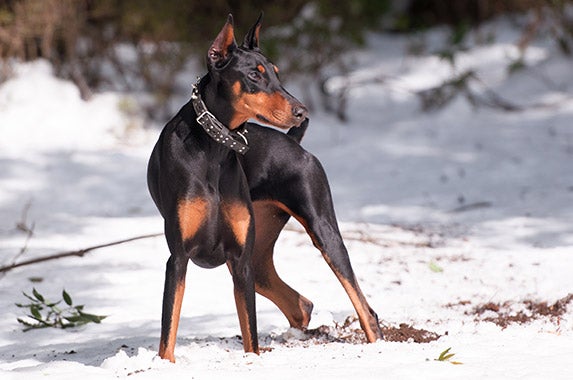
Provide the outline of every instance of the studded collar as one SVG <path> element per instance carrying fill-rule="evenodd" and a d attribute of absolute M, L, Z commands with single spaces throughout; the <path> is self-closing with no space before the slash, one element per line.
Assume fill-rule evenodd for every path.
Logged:
<path fill-rule="evenodd" d="M 247 139 L 245 136 L 247 132 L 243 127 L 241 131 L 230 130 L 224 125 L 208 110 L 199 93 L 198 84 L 194 84 L 191 96 L 192 104 L 196 114 L 198 115 L 196 120 L 203 128 L 208 135 L 215 141 L 241 154 L 245 154 L 249 148 Z"/>

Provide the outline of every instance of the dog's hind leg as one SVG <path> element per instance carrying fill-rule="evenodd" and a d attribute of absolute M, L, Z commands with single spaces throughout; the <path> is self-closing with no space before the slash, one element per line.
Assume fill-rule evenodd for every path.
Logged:
<path fill-rule="evenodd" d="M 342 285 L 349 297 L 357 313 L 361 326 L 364 331 L 369 342 L 374 342 L 382 338 L 382 334 L 380 328 L 377 315 L 374 310 L 370 307 L 359 285 L 351 265 L 346 248 L 336 225 L 323 225 L 309 224 L 307 228 L 313 239 L 314 244 L 321 252 L 324 258 Z"/>
<path fill-rule="evenodd" d="M 274 265 L 273 256 L 275 243 L 280 233 L 290 216 L 273 203 L 268 201 L 253 202 L 255 218 L 255 245 L 253 259 L 253 267 L 255 278 L 256 291 L 273 302 L 278 307 L 288 320 L 291 327 L 302 329 L 307 327 L 309 323 L 313 306 L 312 302 L 301 295 L 285 283 L 278 275 Z"/>
<path fill-rule="evenodd" d="M 348 295 L 358 315 L 361 326 L 364 331 L 369 342 L 373 342 L 383 337 L 378 322 L 377 315 L 369 305 L 360 288 L 350 262 L 349 256 L 338 227 L 327 177 L 317 159 L 305 167 L 305 172 L 300 173 L 299 181 L 290 185 L 298 191 L 284 198 L 285 203 L 279 205 L 302 224 L 311 238 L 315 246 L 319 249 L 327 263 L 333 271 Z M 306 178 L 312 178 L 309 187 Z"/>

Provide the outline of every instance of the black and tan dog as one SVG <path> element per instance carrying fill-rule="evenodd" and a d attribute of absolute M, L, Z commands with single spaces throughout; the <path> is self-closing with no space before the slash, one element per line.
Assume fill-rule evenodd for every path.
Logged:
<path fill-rule="evenodd" d="M 289 218 L 293 215 L 303 225 L 347 292 L 357 312 L 369 342 L 382 338 L 376 315 L 369 306 L 358 285 L 336 222 L 327 178 L 318 160 L 298 145 L 308 124 L 306 108 L 283 88 L 278 78 L 278 70 L 259 50 L 260 17 L 248 33 L 241 47 L 236 44 L 232 20 L 230 16 L 207 53 L 208 72 L 194 88 L 191 99 L 164 128 L 150 158 L 148 169 L 148 184 L 151 195 L 165 221 L 165 235 L 171 255 L 167 263 L 163 302 L 161 335 L 159 355 L 174 362 L 174 349 L 189 259 L 201 267 L 212 268 L 227 263 L 233 279 L 235 299 L 245 351 L 258 353 L 255 307 L 255 291 L 273 301 L 286 316 L 291 326 L 303 329 L 308 326 L 313 304 L 279 279 L 273 263 L 273 250 L 276 239 Z M 288 134 L 247 122 L 250 118 L 284 129 L 292 128 Z"/>

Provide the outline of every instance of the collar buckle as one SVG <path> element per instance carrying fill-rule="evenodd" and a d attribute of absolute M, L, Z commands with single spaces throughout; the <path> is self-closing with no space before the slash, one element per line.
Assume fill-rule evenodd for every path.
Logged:
<path fill-rule="evenodd" d="M 196 117 L 196 121 L 201 125 L 203 126 L 209 122 L 209 115 L 210 115 L 209 111 L 205 111 L 200 114 L 200 115 Z M 212 116 L 214 117 L 215 116 L 211 114 L 211 116 Z"/>

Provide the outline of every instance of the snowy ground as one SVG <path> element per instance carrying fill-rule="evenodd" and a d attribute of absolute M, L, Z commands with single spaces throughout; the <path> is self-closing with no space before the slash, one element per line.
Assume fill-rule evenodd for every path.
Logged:
<path fill-rule="evenodd" d="M 490 322 L 477 321 L 473 308 L 488 302 L 505 303 L 515 312 L 524 309 L 523 300 L 554 302 L 573 292 L 573 128 L 573 80 L 570 63 L 546 40 L 533 45 L 525 55 L 526 69 L 509 76 L 506 68 L 518 54 L 513 44 L 520 35 L 502 23 L 492 25 L 498 38 L 494 44 L 474 47 L 459 56 L 457 73 L 471 67 L 496 93 L 520 105 L 547 105 L 515 112 L 473 107 L 461 96 L 440 111 L 423 114 L 414 92 L 426 89 L 455 74 L 449 64 L 429 55 L 414 57 L 404 55 L 408 41 L 398 37 L 372 36 L 369 49 L 356 54 L 358 69 L 352 78 L 368 78 L 383 74 L 385 82 L 354 88 L 349 95 L 349 123 L 341 124 L 328 115 L 313 115 L 305 146 L 320 158 L 328 172 L 341 225 L 356 272 L 371 304 L 386 325 L 408 324 L 441 334 L 441 339 L 425 344 L 388 342 L 361 344 L 315 342 L 290 329 L 282 314 L 265 299 L 257 298 L 260 342 L 271 349 L 258 356 L 243 354 L 227 269 L 205 270 L 190 266 L 174 365 L 157 358 L 164 265 L 169 253 L 162 237 L 144 240 L 91 252 L 82 258 L 68 258 L 13 270 L 0 277 L 0 378 L 5 379 L 91 379 L 120 378 L 165 379 L 180 375 L 192 378 L 293 378 L 311 375 L 317 378 L 476 378 L 566 379 L 573 371 L 573 304 L 560 318 L 545 318 L 503 329 Z M 148 195 L 145 182 L 146 162 L 158 131 L 133 128 L 140 120 L 123 112 L 127 100 L 114 93 L 101 94 L 84 103 L 73 85 L 54 78 L 45 62 L 19 65 L 16 77 L 0 86 L 0 265 L 48 254 L 160 231 L 163 225 Z M 290 223 L 277 246 L 277 268 L 285 280 L 315 303 L 312 326 L 342 324 L 354 311 L 339 285 L 298 225 Z M 30 292 L 32 287 L 55 299 L 64 287 L 86 311 L 109 316 L 102 323 L 67 331 L 46 329 L 23 332 L 16 319 L 24 313 L 13 304 L 24 301 L 21 291 Z M 458 365 L 434 360 L 450 346 Z M 19 223 L 34 229 L 32 238 L 15 226 Z M 439 38 L 439 30 L 427 38 Z"/>

